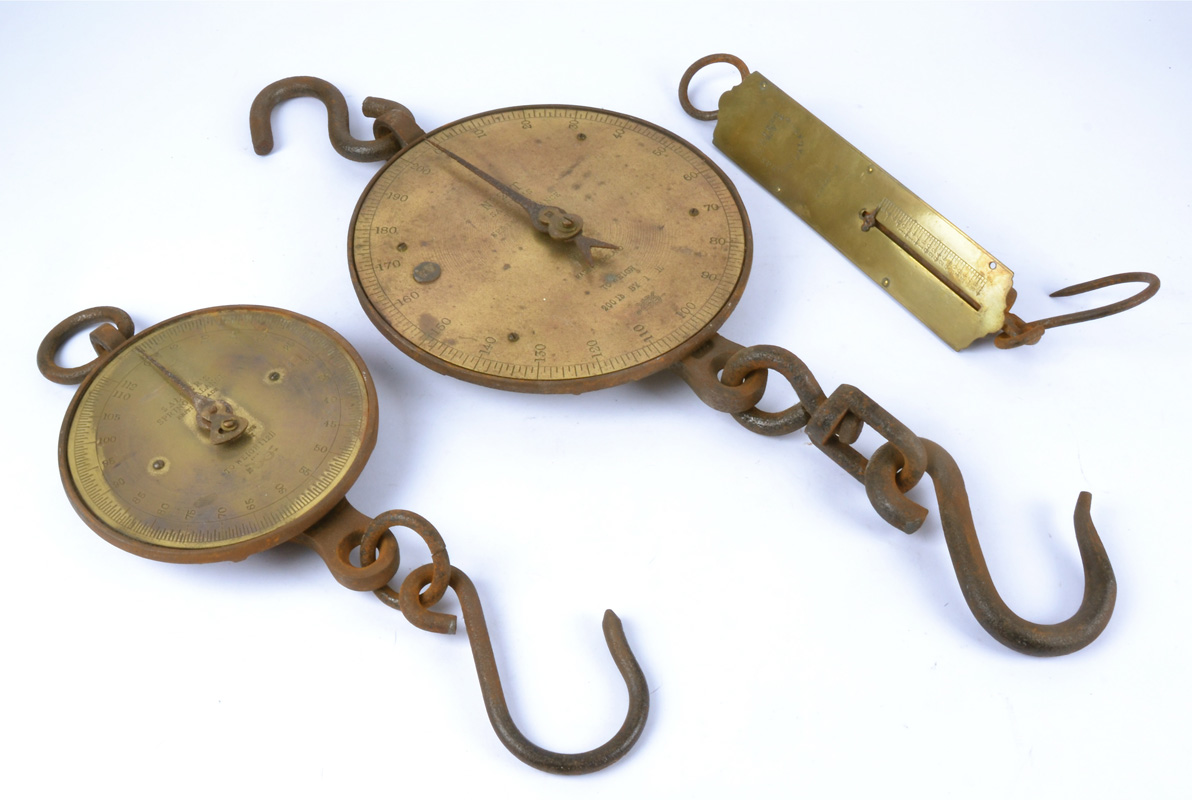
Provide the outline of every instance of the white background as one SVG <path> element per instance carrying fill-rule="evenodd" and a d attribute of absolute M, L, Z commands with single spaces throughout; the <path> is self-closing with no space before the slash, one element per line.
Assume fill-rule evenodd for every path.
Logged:
<path fill-rule="evenodd" d="M 1192 7 L 1185 4 L 816 4 L 604 2 L 578 3 L 0 5 L 0 260 L 5 278 L 7 536 L 0 583 L 4 669 L 0 793 L 12 797 L 118 790 L 124 797 L 248 796 L 567 797 L 1188 796 L 1189 686 L 1188 390 Z M 1120 599 L 1108 630 L 1085 651 L 1055 660 L 1020 656 L 991 640 L 971 617 L 953 576 L 928 481 L 911 493 L 933 511 L 922 531 L 908 538 L 877 518 L 860 487 L 797 434 L 764 440 L 701 404 L 673 374 L 572 398 L 491 391 L 432 373 L 394 350 L 359 309 L 345 265 L 345 234 L 356 199 L 377 166 L 344 161 L 326 144 L 324 110 L 315 100 L 290 101 L 274 115 L 278 149 L 267 159 L 253 154 L 246 121 L 251 100 L 266 83 L 297 73 L 330 79 L 347 95 L 356 136 L 370 135 L 358 107 L 368 94 L 403 102 L 427 130 L 478 111 L 518 104 L 565 103 L 607 108 L 651 120 L 702 148 L 734 178 L 752 219 L 755 247 L 751 282 L 723 334 L 742 344 L 776 343 L 800 354 L 826 389 L 851 382 L 960 462 L 994 580 L 1010 606 L 1031 621 L 1062 621 L 1080 604 L 1083 578 L 1070 520 L 1078 491 L 1093 492 L 1093 516 L 1116 567 Z M 348 500 L 369 515 L 404 507 L 430 518 L 480 589 L 514 717 L 532 740 L 561 752 L 591 748 L 613 733 L 625 711 L 624 689 L 601 641 L 603 609 L 618 611 L 651 685 L 651 719 L 635 751 L 610 770 L 580 779 L 542 775 L 510 757 L 488 727 L 465 638 L 422 633 L 371 596 L 341 589 L 315 554 L 291 544 L 237 563 L 184 566 L 142 560 L 101 541 L 70 510 L 56 468 L 57 433 L 72 390 L 44 381 L 33 366 L 37 342 L 62 317 L 99 303 L 123 306 L 141 328 L 191 309 L 230 303 L 278 305 L 323 320 L 353 342 L 371 368 L 382 403 L 379 445 Z M 1105 274 L 1143 268 L 1163 277 L 1160 295 L 1132 313 L 1046 334 L 1040 346 L 1003 353 L 987 342 L 955 354 L 711 146 L 713 125 L 687 118 L 675 100 L 679 76 L 698 56 L 734 52 L 818 115 L 1015 270 L 1023 318 L 1048 316 L 1128 296 L 1130 285 L 1084 298 L 1049 300 L 1048 291 Z M 700 73 L 694 97 L 705 108 L 737 80 L 730 67 Z M 425 560 L 424 547 L 405 531 L 402 573 Z M 774 380 L 765 407 L 785 406 L 791 394 Z M 89 357 L 79 336 L 64 360 Z"/>

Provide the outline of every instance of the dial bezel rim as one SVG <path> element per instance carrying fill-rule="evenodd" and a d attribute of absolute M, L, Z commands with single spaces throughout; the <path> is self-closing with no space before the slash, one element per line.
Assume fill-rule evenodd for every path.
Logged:
<path fill-rule="evenodd" d="M 132 336 L 96 362 L 94 367 L 81 382 L 66 410 L 59 437 L 58 459 L 60 475 L 67 495 L 76 512 L 90 528 L 111 544 L 136 555 L 158 561 L 174 563 L 208 563 L 222 561 L 238 561 L 292 539 L 313 527 L 342 501 L 362 471 L 376 444 L 378 429 L 378 400 L 373 380 L 363 360 L 355 349 L 341 334 L 323 323 L 293 311 L 261 305 L 224 305 L 188 311 L 158 323 Z M 229 312 L 262 312 L 280 315 L 308 325 L 318 330 L 339 346 L 360 373 L 365 390 L 365 403 L 359 447 L 354 458 L 345 468 L 335 486 L 317 501 L 304 509 L 283 525 L 254 537 L 228 544 L 200 547 L 180 547 L 151 543 L 129 535 L 110 525 L 95 514 L 85 500 L 69 464 L 68 451 L 73 423 L 80 404 L 93 383 L 114 358 L 135 342 L 164 328 L 201 315 Z"/>
<path fill-rule="evenodd" d="M 449 122 L 411 141 L 385 163 L 369 181 L 359 197 L 349 223 L 347 235 L 347 252 L 349 273 L 360 304 L 376 328 L 401 351 L 419 363 L 441 374 L 475 384 L 509 391 L 539 394 L 578 394 L 642 379 L 666 369 L 689 355 L 713 336 L 736 307 L 747 283 L 752 263 L 753 241 L 748 213 L 737 189 L 726 173 L 701 150 L 682 137 L 655 123 L 630 115 L 610 110 L 570 104 L 527 104 L 484 111 Z M 446 130 L 478 118 L 531 109 L 559 109 L 608 115 L 657 131 L 687 149 L 702 161 L 719 179 L 728 191 L 741 219 L 743 256 L 739 275 L 725 302 L 707 323 L 680 344 L 661 355 L 622 369 L 600 375 L 558 379 L 509 378 L 476 371 L 441 358 L 416 345 L 394 328 L 367 295 L 361 281 L 354 254 L 355 229 L 363 206 L 376 184 L 394 163 L 418 144 Z"/>

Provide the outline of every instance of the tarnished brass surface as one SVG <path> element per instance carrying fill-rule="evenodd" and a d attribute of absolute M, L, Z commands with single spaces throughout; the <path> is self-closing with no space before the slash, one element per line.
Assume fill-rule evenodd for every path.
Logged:
<path fill-rule="evenodd" d="M 294 313 L 259 307 L 223 307 L 188 313 L 151 328 L 120 346 L 89 375 L 71 403 L 61 433 L 60 466 L 68 496 L 88 524 L 108 540 L 136 554 L 166 561 L 201 562 L 242 558 L 291 538 L 312 525 L 340 501 L 361 470 L 376 440 L 376 394 L 362 361 L 333 330 Z M 205 404 L 217 408 L 211 419 L 227 430 L 243 419 L 248 428 L 233 438 L 216 436 L 202 421 Z"/>
<path fill-rule="evenodd" d="M 714 140 L 715 144 L 957 351 L 1002 328 L 1013 272 L 907 188 L 762 75 L 754 72 L 721 97 Z"/>
<path fill-rule="evenodd" d="M 729 315 L 744 287 L 752 254 L 748 221 L 737 194 L 722 172 L 682 139 L 643 121 L 592 108 L 535 105 L 477 115 L 441 128 L 399 153 L 374 179 L 359 202 L 349 235 L 349 257 L 359 298 L 378 328 L 409 355 L 438 371 L 481 384 L 528 392 L 580 392 L 633 380 L 670 365 L 707 339 Z"/>

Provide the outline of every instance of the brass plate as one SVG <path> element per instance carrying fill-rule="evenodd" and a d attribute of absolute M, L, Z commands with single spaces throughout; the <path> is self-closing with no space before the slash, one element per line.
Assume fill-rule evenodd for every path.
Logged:
<path fill-rule="evenodd" d="M 376 399 L 372 381 L 357 354 L 331 329 L 292 312 L 256 307 L 225 307 L 192 312 L 166 321 L 129 340 L 90 374 L 72 401 L 62 428 L 59 459 L 67 494 L 87 523 L 112 543 L 139 555 L 173 562 L 201 562 L 243 558 L 299 534 L 341 500 L 365 464 L 376 438 Z M 194 405 L 167 382 L 146 356 L 167 367 L 202 395 L 227 401 L 249 424 L 246 434 L 218 445 L 198 425 Z"/>
<path fill-rule="evenodd" d="M 826 239 L 957 351 L 1002 328 L 1014 273 L 935 210 L 762 75 L 756 71 L 721 96 L 713 143 Z M 863 230 L 862 211 L 875 212 L 880 226 Z"/>
<path fill-rule="evenodd" d="M 750 265 L 751 237 L 744 208 L 727 177 L 690 144 L 648 122 L 600 110 L 567 106 L 531 106 L 483 113 L 441 128 L 426 137 L 538 203 L 556 205 L 583 218 L 583 234 L 619 247 L 593 249 L 590 266 L 573 242 L 555 240 L 533 228 L 524 209 L 424 139 L 401 152 L 375 176 L 357 206 L 349 234 L 349 258 L 358 297 L 378 328 L 405 352 L 435 370 L 476 383 L 524 392 L 577 393 L 632 380 L 662 369 L 693 350 L 723 323 L 742 293 Z"/>

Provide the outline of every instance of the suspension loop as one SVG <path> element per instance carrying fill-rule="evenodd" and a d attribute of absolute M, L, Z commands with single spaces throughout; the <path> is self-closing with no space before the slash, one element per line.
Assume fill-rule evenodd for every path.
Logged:
<path fill-rule="evenodd" d="M 698 71 L 711 64 L 718 63 L 729 63 L 737 68 L 743 81 L 751 75 L 749 69 L 741 59 L 730 54 L 721 53 L 703 57 L 692 64 L 681 77 L 678 93 L 681 106 L 690 116 L 703 121 L 715 121 L 718 117 L 718 111 L 705 111 L 697 109 L 691 101 L 689 95 L 689 86 L 692 79 Z"/>
<path fill-rule="evenodd" d="M 767 370 L 760 370 L 747 373 L 742 379 L 731 384 L 722 381 L 720 375 L 730 358 L 745 348 L 717 334 L 699 346 L 696 350 L 673 365 L 670 369 L 680 376 L 704 403 L 716 410 L 728 413 L 742 412 L 754 408 L 764 394 L 767 381 Z"/>
<path fill-rule="evenodd" d="M 375 560 L 378 545 L 386 534 L 392 535 L 388 529 L 392 527 L 406 527 L 420 535 L 430 549 L 433 574 L 429 587 L 422 594 L 420 600 L 421 605 L 429 608 L 441 600 L 445 593 L 451 579 L 451 568 L 445 544 L 437 529 L 423 517 L 413 512 L 402 510 L 391 510 L 375 517 L 360 541 L 360 560 L 362 566 L 367 567 Z M 386 585 L 374 590 L 375 595 L 388 605 L 403 611 L 399 592 Z"/>
<path fill-rule="evenodd" d="M 109 306 L 98 306 L 81 311 L 61 321 L 44 337 L 37 352 L 37 365 L 44 377 L 56 383 L 70 385 L 79 383 L 98 366 L 111 350 L 134 335 L 134 325 L 128 314 L 121 309 Z M 54 360 L 62 346 L 76 333 L 92 324 L 101 324 L 92 333 L 90 338 L 98 357 L 84 365 L 72 368 L 62 367 Z"/>
<path fill-rule="evenodd" d="M 400 562 L 400 552 L 396 538 L 389 530 L 383 530 L 367 548 L 362 545 L 364 535 L 363 531 L 357 530 L 337 541 L 335 549 L 336 562 L 332 569 L 332 573 L 340 583 L 355 591 L 377 591 L 379 587 L 384 587 L 396 575 Z M 350 560 L 352 548 L 360 546 L 360 567 L 355 567 Z"/>

